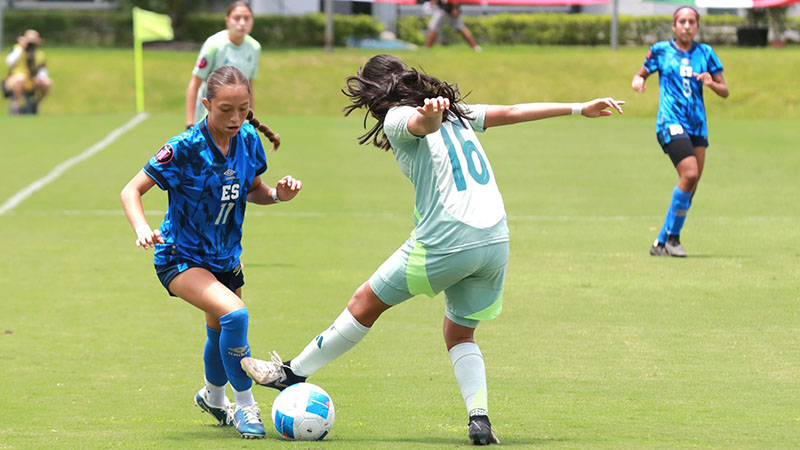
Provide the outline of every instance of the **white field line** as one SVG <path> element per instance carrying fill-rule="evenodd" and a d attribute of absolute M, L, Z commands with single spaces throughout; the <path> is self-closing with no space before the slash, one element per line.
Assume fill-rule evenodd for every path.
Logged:
<path fill-rule="evenodd" d="M 411 222 L 411 215 L 402 213 L 380 212 L 325 212 L 303 211 L 278 211 L 279 207 L 266 209 L 254 208 L 255 205 L 249 205 L 246 217 L 261 217 L 270 216 L 304 218 L 357 217 L 364 218 L 408 218 Z M 663 220 L 662 216 L 594 216 L 534 215 L 509 215 L 508 220 L 513 222 L 622 222 L 644 220 Z M 27 210 L 16 214 L 28 216 L 119 216 L 124 217 L 124 213 L 121 207 L 117 209 L 65 210 Z M 800 221 L 797 217 L 779 216 L 744 216 L 740 217 L 726 216 L 717 216 L 715 217 L 693 217 L 694 221 L 729 222 L 741 221 L 758 222 L 796 222 Z M 146 210 L 145 214 L 152 221 L 162 219 L 166 211 L 162 210 Z"/>
<path fill-rule="evenodd" d="M 3 203 L 0 207 L 0 217 L 11 210 L 33 194 L 55 180 L 73 166 L 95 155 L 111 144 L 122 135 L 133 128 L 147 118 L 147 113 L 139 113 L 125 124 L 109 133 L 107 136 L 81 153 L 64 161 L 55 167 L 46 175 L 19 191 Z"/>

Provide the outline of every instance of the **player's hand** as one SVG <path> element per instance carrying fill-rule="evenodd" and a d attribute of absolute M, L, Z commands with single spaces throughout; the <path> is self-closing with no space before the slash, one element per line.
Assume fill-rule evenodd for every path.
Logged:
<path fill-rule="evenodd" d="M 24 49 L 26 49 L 28 44 L 28 43 L 27 39 L 23 36 L 19 36 L 17 39 L 18 44 Z"/>
<path fill-rule="evenodd" d="M 700 81 L 706 86 L 710 86 L 714 81 L 712 77 L 709 72 L 705 72 L 703 73 L 696 73 L 695 72 L 694 77 Z"/>
<path fill-rule="evenodd" d="M 615 100 L 609 97 L 607 98 L 600 98 L 583 103 L 582 115 L 586 117 L 599 117 L 612 115 L 612 112 L 608 109 L 614 109 L 620 114 L 624 114 L 621 106 L 625 104 L 625 101 L 619 100 Z"/>
<path fill-rule="evenodd" d="M 645 78 L 637 74 L 633 77 L 631 85 L 634 91 L 639 92 L 637 93 L 642 93 L 646 90 L 646 85 Z"/>
<path fill-rule="evenodd" d="M 288 175 L 279 180 L 275 187 L 278 197 L 282 202 L 292 200 L 299 192 L 302 188 L 302 183 L 300 180 L 296 179 L 290 175 Z"/>
<path fill-rule="evenodd" d="M 161 234 L 159 229 L 151 229 L 148 225 L 144 224 L 137 227 L 136 231 L 137 235 L 136 246 L 141 247 L 146 250 L 155 246 L 156 243 L 164 244 L 165 242 Z"/>
<path fill-rule="evenodd" d="M 450 105 L 449 99 L 440 96 L 435 98 L 428 98 L 424 100 L 424 105 L 416 107 L 417 111 L 421 114 L 427 118 L 441 116 L 445 110 L 449 109 Z"/>

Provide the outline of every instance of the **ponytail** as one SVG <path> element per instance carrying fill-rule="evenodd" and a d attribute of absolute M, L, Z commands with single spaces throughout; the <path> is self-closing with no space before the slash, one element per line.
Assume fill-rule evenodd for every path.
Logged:
<path fill-rule="evenodd" d="M 247 118 L 248 122 L 253 126 L 259 131 L 264 134 L 273 145 L 273 148 L 269 151 L 276 151 L 280 145 L 280 135 L 273 132 L 267 125 L 262 123 L 255 117 L 252 109 L 248 110 Z"/>

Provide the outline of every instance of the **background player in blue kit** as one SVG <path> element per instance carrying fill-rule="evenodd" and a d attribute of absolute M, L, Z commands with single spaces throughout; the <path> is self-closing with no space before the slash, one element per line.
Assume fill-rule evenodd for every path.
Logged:
<path fill-rule="evenodd" d="M 195 404 L 216 418 L 220 425 L 233 424 L 243 438 L 264 438 L 265 432 L 259 410 L 251 392 L 252 382 L 240 367 L 240 359 L 250 354 L 247 334 L 249 314 L 241 298 L 244 279 L 240 262 L 242 227 L 247 202 L 265 205 L 293 199 L 301 189 L 301 181 L 285 175 L 273 189 L 262 182 L 260 176 L 267 168 L 266 157 L 256 128 L 264 133 L 277 149 L 280 138 L 253 117 L 249 108 L 250 84 L 242 72 L 231 66 L 224 66 L 212 72 L 208 79 L 207 95 L 203 102 L 209 113 L 198 125 L 169 140 L 122 191 L 121 198 L 126 215 L 137 235 L 136 245 L 145 248 L 154 247 L 154 262 L 159 279 L 171 295 L 180 297 L 205 312 L 207 338 L 204 351 L 205 385 L 195 396 Z M 155 185 L 169 193 L 168 210 L 160 228 L 152 229 L 145 218 L 141 197 Z M 225 386 L 229 381 L 233 389 L 236 408 L 233 412 L 225 393 Z"/>
<path fill-rule="evenodd" d="M 410 68 L 392 55 L 373 56 L 354 76 L 348 78 L 345 92 L 352 102 L 345 110 L 347 114 L 363 107 L 378 123 L 359 140 L 386 150 L 391 149 L 402 172 L 412 181 L 415 191 L 415 228 L 410 237 L 353 295 L 345 309 L 330 327 L 310 342 L 298 356 L 284 363 L 275 353 L 271 362 L 250 358 L 242 358 L 242 366 L 258 383 L 279 389 L 301 381 L 357 344 L 384 311 L 418 294 L 433 296 L 444 290 L 446 307 L 443 329 L 445 342 L 469 417 L 469 437 L 472 443 L 482 445 L 498 443 L 488 417 L 488 400 L 484 362 L 473 333 L 480 321 L 496 318 L 502 310 L 502 294 L 509 252 L 509 237 L 504 206 L 489 160 L 475 134 L 491 127 L 572 114 L 594 117 L 611 115 L 610 107 L 622 113 L 621 103 L 608 98 L 578 104 L 540 103 L 513 105 L 465 105 L 457 87 Z"/>
<path fill-rule="evenodd" d="M 673 20 L 674 40 L 657 42 L 650 48 L 643 66 L 633 78 L 631 87 L 638 92 L 644 92 L 646 78 L 654 72 L 659 71 L 660 97 L 656 129 L 658 142 L 671 159 L 680 179 L 673 191 L 672 200 L 662 228 L 650 251 L 651 255 L 684 257 L 688 255 L 680 243 L 680 233 L 704 167 L 706 150 L 709 144 L 703 93 L 703 86 L 707 87 L 723 98 L 728 98 L 729 91 L 722 74 L 724 68 L 710 45 L 695 42 L 694 38 L 699 29 L 699 14 L 692 7 L 681 7 L 674 13 Z"/>

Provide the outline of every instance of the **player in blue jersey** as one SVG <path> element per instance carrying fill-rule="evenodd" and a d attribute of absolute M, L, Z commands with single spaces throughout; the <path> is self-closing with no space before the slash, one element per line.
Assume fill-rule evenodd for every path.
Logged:
<path fill-rule="evenodd" d="M 277 149 L 280 138 L 253 117 L 249 108 L 250 84 L 242 72 L 231 66 L 222 66 L 209 75 L 206 97 L 202 100 L 209 115 L 198 124 L 167 142 L 122 191 L 121 198 L 126 215 L 137 235 L 136 245 L 145 249 L 154 247 L 154 262 L 158 277 L 170 295 L 179 297 L 205 312 L 207 338 L 204 351 L 205 385 L 195 396 L 195 403 L 204 411 L 213 415 L 221 426 L 233 424 L 243 438 L 264 438 L 265 432 L 259 410 L 251 392 L 252 382 L 240 367 L 240 359 L 251 354 L 247 334 L 249 317 L 247 309 L 241 298 L 244 279 L 240 262 L 242 227 L 247 202 L 266 205 L 293 199 L 302 187 L 301 181 L 285 175 L 272 189 L 259 178 L 267 169 L 267 161 L 257 130 L 262 131 Z M 142 196 L 155 185 L 169 193 L 168 209 L 160 228 L 152 229 L 148 224 L 142 206 Z M 237 407 L 233 410 L 225 394 L 226 383 L 231 383 Z"/>
<path fill-rule="evenodd" d="M 482 445 L 498 443 L 490 424 L 484 360 L 473 335 L 479 322 L 497 317 L 502 310 L 502 294 L 509 252 L 509 236 L 504 206 L 490 163 L 475 133 L 492 127 L 572 114 L 596 117 L 611 115 L 610 107 L 622 113 L 621 103 L 607 97 L 577 104 L 541 103 L 513 105 L 465 105 L 457 87 L 408 67 L 401 60 L 389 55 L 379 55 L 370 59 L 355 76 L 349 77 L 344 91 L 352 103 L 345 110 L 347 114 L 363 107 L 378 123 L 359 140 L 393 152 L 401 171 L 412 181 L 415 191 L 415 228 L 407 242 L 382 264 L 369 280 L 356 290 L 345 309 L 329 328 L 313 339 L 297 357 L 285 363 L 274 353 L 272 362 L 244 357 L 241 365 L 258 383 L 279 389 L 301 381 L 360 342 L 382 313 L 418 294 L 433 296 L 444 290 L 446 307 L 443 328 L 444 339 L 469 417 L 469 438 L 472 443 Z"/>
<path fill-rule="evenodd" d="M 650 255 L 684 257 L 688 255 L 680 243 L 680 233 L 704 167 L 706 150 L 709 144 L 703 93 L 703 88 L 707 87 L 722 98 L 727 98 L 730 93 L 723 77 L 723 66 L 711 46 L 695 42 L 694 38 L 699 29 L 699 14 L 692 7 L 681 7 L 674 13 L 673 22 L 674 40 L 657 42 L 650 48 L 643 66 L 633 78 L 631 87 L 637 92 L 644 92 L 646 77 L 655 72 L 659 73 L 660 97 L 656 128 L 657 139 L 663 150 L 670 158 L 677 171 L 679 180 L 673 191 L 672 198 L 662 229 L 650 249 Z"/>

